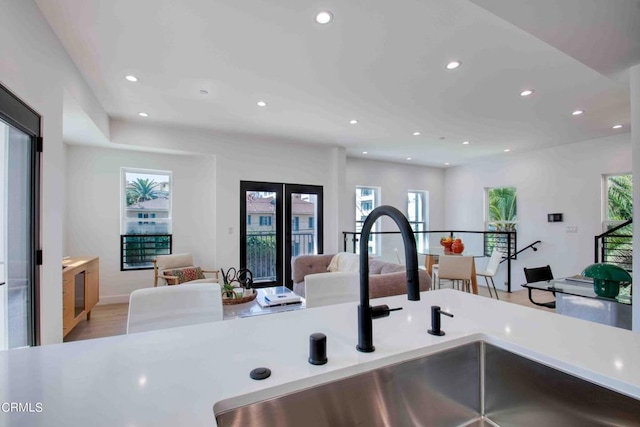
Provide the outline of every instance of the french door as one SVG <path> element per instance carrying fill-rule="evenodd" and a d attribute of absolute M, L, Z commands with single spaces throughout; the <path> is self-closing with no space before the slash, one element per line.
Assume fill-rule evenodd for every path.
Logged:
<path fill-rule="evenodd" d="M 39 344 L 38 291 L 38 272 L 37 268 L 39 243 L 38 228 L 39 194 L 39 158 L 40 116 L 0 85 L 0 242 L 0 325 L 0 350 L 35 345 Z"/>
<path fill-rule="evenodd" d="M 241 188 L 240 267 L 249 269 L 253 274 L 255 286 L 264 286 L 285 285 L 292 288 L 291 273 L 291 258 L 298 255 L 323 253 L 323 186 L 242 181 Z"/>

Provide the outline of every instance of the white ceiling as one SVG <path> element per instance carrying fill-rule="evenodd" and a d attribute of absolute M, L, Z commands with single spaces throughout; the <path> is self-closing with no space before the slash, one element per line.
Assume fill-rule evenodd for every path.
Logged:
<path fill-rule="evenodd" d="M 554 25 L 537 25 L 547 18 L 569 15 L 565 5 L 581 6 L 569 22 L 571 32 L 593 28 L 596 41 L 605 37 L 592 16 L 606 3 L 607 17 L 636 16 L 637 0 L 543 0 L 521 20 L 515 8 L 500 9 L 499 4 L 525 4 L 525 0 L 353 0 L 347 1 L 257 0 L 91 0 L 35 0 L 111 118 L 204 127 L 226 134 L 264 135 L 289 140 L 345 146 L 350 156 L 389 160 L 437 166 L 462 164 L 486 156 L 505 156 L 504 148 L 517 152 L 629 132 L 629 83 L 617 74 L 640 60 L 636 25 L 621 25 L 620 32 L 607 26 L 611 40 L 628 43 L 613 54 L 605 54 L 607 45 L 572 39 L 559 29 L 564 21 L 553 18 Z M 319 10 L 331 10 L 335 19 L 324 27 L 313 20 Z M 462 60 L 462 67 L 452 72 L 444 67 L 452 59 Z M 526 87 L 536 91 L 526 99 L 518 95 Z M 130 84 L 123 77 L 127 74 L 137 75 L 139 82 Z M 586 110 L 580 117 L 570 115 L 574 109 Z M 151 115 L 146 120 L 136 116 L 141 110 Z M 269 102 L 265 108 L 255 106 L 258 100 Z M 610 128 L 617 123 L 626 125 L 620 131 Z"/>

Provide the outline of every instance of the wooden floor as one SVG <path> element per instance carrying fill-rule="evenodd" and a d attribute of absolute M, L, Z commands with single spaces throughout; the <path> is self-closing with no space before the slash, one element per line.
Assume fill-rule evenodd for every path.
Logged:
<path fill-rule="evenodd" d="M 82 320 L 64 339 L 65 342 L 112 336 L 125 334 L 128 311 L 128 303 L 120 304 L 98 305 L 93 309 L 90 321 Z M 525 289 L 510 293 L 499 291 L 500 300 L 520 305 L 553 312 L 556 311 L 549 309 L 533 305 L 528 298 L 527 290 Z M 534 293 L 534 298 L 537 302 L 550 300 L 549 292 L 540 292 L 539 296 Z M 487 288 L 479 285 L 479 294 L 488 297 L 489 295 Z"/>

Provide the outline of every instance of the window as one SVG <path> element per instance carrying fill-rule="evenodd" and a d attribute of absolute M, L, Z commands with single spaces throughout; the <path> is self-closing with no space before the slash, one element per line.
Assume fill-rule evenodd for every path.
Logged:
<path fill-rule="evenodd" d="M 251 225 L 251 215 L 247 215 L 247 225 Z"/>
<path fill-rule="evenodd" d="M 485 217 L 485 226 L 487 231 L 504 231 L 513 232 L 517 231 L 517 192 L 515 187 L 495 187 L 495 188 L 485 188 L 485 204 L 486 208 Z M 516 250 L 515 233 L 511 233 L 511 242 L 507 241 L 509 235 L 500 233 L 492 234 L 488 233 L 484 235 L 485 241 L 484 243 L 485 255 L 490 255 L 494 249 L 500 250 L 503 254 L 507 254 L 510 248 L 512 253 Z"/>
<path fill-rule="evenodd" d="M 633 217 L 633 182 L 631 174 L 621 174 L 617 175 L 603 175 L 603 201 L 602 205 L 603 217 L 602 226 L 604 232 L 622 226 L 616 230 L 612 231 L 602 238 L 600 249 L 600 262 L 615 264 L 629 271 L 632 271 L 633 231 L 633 224 L 622 225 Z"/>
<path fill-rule="evenodd" d="M 495 188 L 486 188 L 486 193 L 485 204 L 487 208 L 485 219 L 486 229 L 490 231 L 516 231 L 517 227 L 517 192 L 515 187 L 499 187 Z"/>
<path fill-rule="evenodd" d="M 365 220 L 371 211 L 380 205 L 380 189 L 375 187 L 369 187 L 357 186 L 356 191 L 355 232 L 360 233 Z M 378 254 L 380 246 L 380 235 L 373 234 L 378 231 L 378 224 L 376 221 L 371 230 L 372 233 L 369 237 L 369 242 L 368 246 L 369 254 L 374 255 Z M 359 253 L 359 243 L 356 246 L 356 253 Z"/>
<path fill-rule="evenodd" d="M 146 269 L 152 268 L 152 261 L 157 255 L 170 253 L 170 237 L 172 230 L 171 195 L 172 172 L 166 171 L 121 168 L 121 196 L 122 200 L 121 223 L 121 270 Z M 145 236 L 145 239 L 133 238 L 135 236 Z"/>
<path fill-rule="evenodd" d="M 407 217 L 414 232 L 423 232 L 428 230 L 428 192 L 424 191 L 417 191 L 411 190 L 408 191 L 407 212 Z M 416 233 L 416 240 L 418 251 L 424 251 L 428 246 L 428 238 L 427 233 Z"/>
<path fill-rule="evenodd" d="M 314 219 L 313 217 L 309 217 L 308 220 L 308 229 L 313 229 L 314 227 Z"/>
<path fill-rule="evenodd" d="M 292 231 L 299 231 L 299 217 L 294 217 L 292 220 Z"/>
<path fill-rule="evenodd" d="M 272 224 L 272 217 L 270 216 L 260 216 L 259 219 L 259 225 L 262 226 L 271 226 Z"/>
<path fill-rule="evenodd" d="M 631 174 L 623 174 L 619 175 L 607 175 L 603 176 L 603 231 L 610 229 L 628 220 L 632 219 L 633 211 L 633 182 Z"/>

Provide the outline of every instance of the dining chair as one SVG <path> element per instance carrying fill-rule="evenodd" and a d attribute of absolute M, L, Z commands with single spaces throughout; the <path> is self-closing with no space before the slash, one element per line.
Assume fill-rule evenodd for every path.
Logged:
<path fill-rule="evenodd" d="M 544 281 L 549 281 L 554 279 L 551 269 L 549 265 L 543 267 L 529 268 L 524 268 L 525 278 L 527 283 L 532 283 Z M 529 299 L 533 304 L 553 309 L 557 308 L 556 307 L 556 301 L 544 302 L 540 303 L 533 300 L 532 295 L 532 289 L 528 287 L 528 295 Z M 555 296 L 554 292 L 551 293 Z"/>
<path fill-rule="evenodd" d="M 493 279 L 497 272 L 500 264 L 502 260 L 503 256 L 502 252 L 496 249 L 495 248 L 490 258 L 484 271 L 477 272 L 476 275 L 484 277 L 485 282 L 490 294 L 490 297 L 493 297 L 489 281 L 490 280 L 496 295 L 496 299 L 499 299 L 498 293 Z"/>
<path fill-rule="evenodd" d="M 127 324 L 127 334 L 217 321 L 221 321 L 223 317 L 223 309 L 220 284 L 216 283 L 186 283 L 181 286 L 173 286 L 139 289 L 132 292 L 130 296 Z"/>
<path fill-rule="evenodd" d="M 360 281 L 359 272 L 330 272 L 326 273 L 309 274 L 304 277 L 305 287 L 305 291 L 306 307 L 309 308 L 341 303 L 359 301 Z"/>
<path fill-rule="evenodd" d="M 449 255 L 444 255 L 439 257 L 438 268 L 434 270 L 434 278 L 439 289 L 440 287 L 440 279 L 448 279 L 453 281 L 454 285 L 461 284 L 458 288 L 465 291 L 470 292 L 473 269 L 474 258 L 471 256 Z"/>

